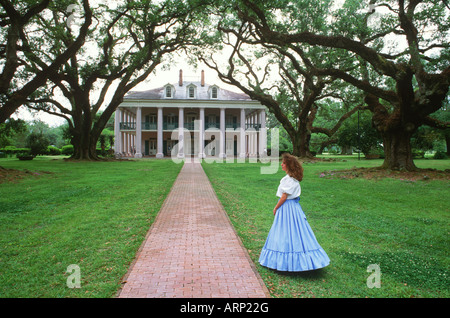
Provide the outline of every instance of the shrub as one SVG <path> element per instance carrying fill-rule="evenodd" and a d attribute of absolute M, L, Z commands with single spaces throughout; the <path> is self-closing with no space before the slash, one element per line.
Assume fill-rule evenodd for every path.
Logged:
<path fill-rule="evenodd" d="M 28 153 L 30 152 L 30 148 L 17 148 L 14 146 L 7 146 L 5 147 L 0 149 L 0 153 L 1 152 L 6 156 L 12 157 L 12 156 L 17 154 L 19 153 L 28 152 Z"/>
<path fill-rule="evenodd" d="M 73 145 L 67 145 L 62 147 L 61 152 L 64 155 L 72 155 L 74 153 L 74 149 Z"/>
<path fill-rule="evenodd" d="M 425 151 L 414 149 L 413 148 L 412 153 L 413 159 L 423 159 L 425 156 Z"/>
<path fill-rule="evenodd" d="M 364 152 L 366 158 L 384 158 L 385 156 L 384 149 L 383 149 L 380 147 L 373 147 L 367 152 L 368 153 Z"/>
<path fill-rule="evenodd" d="M 31 150 L 24 150 L 26 151 L 21 151 L 16 153 L 16 158 L 18 158 L 20 160 L 31 160 L 36 156 L 31 153 Z"/>
<path fill-rule="evenodd" d="M 11 155 L 16 153 L 17 152 L 17 148 L 14 146 L 7 146 L 3 148 L 2 147 L 1 151 L 8 155 Z"/>
<path fill-rule="evenodd" d="M 106 153 L 106 151 L 105 151 L 100 148 L 96 148 L 96 152 L 97 156 L 104 156 Z"/>
<path fill-rule="evenodd" d="M 48 146 L 47 150 L 47 154 L 50 155 L 61 155 L 62 151 L 58 148 L 53 146 Z"/>
<path fill-rule="evenodd" d="M 27 136 L 27 145 L 31 150 L 31 154 L 34 156 L 45 154 L 46 154 L 47 148 L 49 145 L 49 139 L 42 133 L 34 133 L 34 132 Z"/>
<path fill-rule="evenodd" d="M 447 159 L 448 157 L 446 153 L 442 151 L 438 151 L 434 154 L 433 159 Z"/>
<path fill-rule="evenodd" d="M 15 153 L 23 152 L 27 152 L 30 153 L 31 151 L 31 149 L 29 148 L 16 148 Z"/>

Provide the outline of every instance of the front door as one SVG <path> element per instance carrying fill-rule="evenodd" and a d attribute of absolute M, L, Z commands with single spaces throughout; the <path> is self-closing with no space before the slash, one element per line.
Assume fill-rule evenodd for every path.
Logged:
<path fill-rule="evenodd" d="M 145 140 L 145 147 L 144 154 L 147 156 L 151 156 L 156 155 L 157 149 L 157 143 L 156 139 L 148 139 L 150 140 Z"/>
<path fill-rule="evenodd" d="M 145 140 L 145 147 L 144 154 L 145 156 L 149 156 L 149 140 Z"/>
<path fill-rule="evenodd" d="M 155 139 L 150 139 L 149 142 L 149 155 L 156 155 L 157 151 L 157 140 Z"/>
<path fill-rule="evenodd" d="M 172 151 L 176 145 L 178 148 L 177 143 L 178 145 L 178 140 L 168 140 L 166 141 L 165 142 L 166 146 L 165 147 L 166 151 L 165 152 L 167 156 L 171 156 L 172 155 Z"/>

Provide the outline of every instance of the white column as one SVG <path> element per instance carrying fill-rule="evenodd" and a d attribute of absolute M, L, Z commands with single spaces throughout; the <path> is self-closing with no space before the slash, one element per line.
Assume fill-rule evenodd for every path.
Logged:
<path fill-rule="evenodd" d="M 260 125 L 260 114 L 258 110 L 255 114 L 255 132 L 255 154 L 257 157 L 260 153 L 260 142 L 259 138 L 260 136 L 260 132 L 258 126 L 259 123 Z"/>
<path fill-rule="evenodd" d="M 122 145 L 121 149 L 124 156 L 125 154 L 125 157 L 127 153 L 126 148 L 126 144 L 127 140 L 126 139 L 127 135 L 126 132 L 123 132 L 122 135 Z M 125 123 L 126 123 L 127 118 L 126 117 L 126 113 L 125 109 L 122 113 L 122 122 Z"/>
<path fill-rule="evenodd" d="M 253 157 L 254 156 L 253 151 L 253 145 L 254 141 L 253 136 L 255 135 L 255 131 L 253 127 L 252 129 L 251 127 L 250 132 L 248 135 L 248 145 L 249 143 L 248 151 L 248 155 L 249 157 Z"/>
<path fill-rule="evenodd" d="M 135 146 L 135 135 L 130 133 L 130 144 L 131 142 L 130 152 L 131 156 L 134 156 Z"/>
<path fill-rule="evenodd" d="M 120 132 L 120 142 L 121 140 L 120 149 L 120 154 L 123 155 L 124 149 L 124 133 L 122 132 Z"/>
<path fill-rule="evenodd" d="M 259 155 L 262 156 L 267 156 L 267 138 L 266 119 L 266 115 L 265 110 L 262 110 L 260 113 L 260 120 L 261 126 L 259 134 L 259 138 L 260 144 L 259 142 L 260 148 Z"/>
<path fill-rule="evenodd" d="M 137 129 L 136 122 L 136 115 L 134 114 L 132 114 L 132 120 L 135 124 L 134 126 L 135 134 L 131 134 L 132 140 L 132 156 L 133 154 L 133 157 L 136 152 L 136 127 Z"/>
<path fill-rule="evenodd" d="M 240 116 L 240 152 L 239 156 L 240 158 L 244 158 L 246 157 L 245 148 L 246 150 L 245 143 L 245 120 L 246 122 L 245 113 L 245 109 L 242 108 L 240 111 L 241 111 Z"/>
<path fill-rule="evenodd" d="M 254 128 L 255 129 L 254 136 L 254 149 L 253 153 L 255 157 L 257 156 L 258 152 L 258 133 L 257 129 L 258 119 L 258 114 L 256 111 L 253 116 Z"/>
<path fill-rule="evenodd" d="M 125 121 L 125 112 L 123 109 L 121 112 L 121 120 L 120 120 L 123 124 Z M 122 151 L 123 149 L 125 147 L 122 147 Z M 123 138 L 122 139 L 123 141 Z"/>
<path fill-rule="evenodd" d="M 130 133 L 127 133 L 127 145 L 126 152 L 127 156 L 131 155 L 131 138 Z"/>
<path fill-rule="evenodd" d="M 199 133 L 199 145 L 198 143 L 199 149 L 199 158 L 202 159 L 206 157 L 204 150 L 205 146 L 204 140 L 205 136 L 205 115 L 204 108 L 200 108 L 200 118 Z"/>
<path fill-rule="evenodd" d="M 137 108 L 136 123 L 136 151 L 135 158 L 140 158 L 144 157 L 142 155 L 142 108 L 140 107 Z"/>
<path fill-rule="evenodd" d="M 125 131 L 123 134 L 123 155 L 126 156 L 127 156 L 127 142 L 128 142 L 127 138 L 127 134 Z"/>
<path fill-rule="evenodd" d="M 220 111 L 220 138 L 219 143 L 220 141 L 219 152 L 219 158 L 226 158 L 225 147 L 225 108 L 221 108 Z"/>
<path fill-rule="evenodd" d="M 124 156 L 128 156 L 128 152 L 127 148 L 128 144 L 128 133 L 124 132 L 123 135 L 123 150 L 122 148 L 123 154 Z"/>
<path fill-rule="evenodd" d="M 185 157 L 184 152 L 184 110 L 181 106 L 179 109 L 179 115 L 178 134 L 178 158 L 180 158 L 180 159 Z"/>
<path fill-rule="evenodd" d="M 256 136 L 255 119 L 255 115 L 253 112 L 249 117 L 250 126 L 249 133 L 249 157 L 255 157 L 256 155 L 257 150 L 256 149 Z"/>
<path fill-rule="evenodd" d="M 121 115 L 121 110 L 118 108 L 117 107 L 115 114 L 115 122 L 114 129 L 115 137 L 114 146 L 115 154 L 118 155 L 121 153 L 121 133 L 120 129 Z"/>
<path fill-rule="evenodd" d="M 164 157 L 163 150 L 163 111 L 162 107 L 158 107 L 157 118 L 157 151 L 156 158 L 162 158 Z"/>

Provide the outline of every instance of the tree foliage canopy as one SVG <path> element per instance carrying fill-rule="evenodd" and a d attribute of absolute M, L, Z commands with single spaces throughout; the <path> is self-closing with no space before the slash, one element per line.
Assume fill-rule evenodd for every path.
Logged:
<path fill-rule="evenodd" d="M 411 154 L 410 140 L 413 133 L 423 124 L 443 128 L 448 127 L 448 123 L 443 123 L 430 116 L 441 108 L 448 94 L 450 80 L 449 49 L 450 28 L 448 7 L 441 1 L 400 0 L 396 1 L 363 1 L 347 0 L 342 2 L 322 1 L 298 1 L 280 0 L 268 2 L 257 0 L 237 0 L 227 4 L 234 10 L 234 20 L 227 18 L 228 26 L 218 28 L 231 33 L 241 41 L 273 48 L 281 52 L 294 52 L 298 56 L 290 60 L 299 64 L 297 68 L 308 72 L 297 72 L 305 78 L 337 79 L 357 89 L 372 114 L 372 123 L 382 136 L 386 155 L 384 168 L 415 170 Z M 282 110 L 277 118 L 283 122 Z M 234 70 L 230 68 L 227 74 L 229 78 Z"/>
<path fill-rule="evenodd" d="M 55 12 L 63 12 L 66 18 L 71 14 L 67 12 L 68 5 L 73 5 L 77 1 L 61 1 L 41 0 L 12 1 L 0 0 L 0 65 L 1 69 L 0 78 L 0 123 L 4 122 L 22 105 L 26 102 L 29 96 L 35 95 L 36 90 L 45 85 L 50 76 L 54 75 L 63 65 L 79 51 L 84 42 L 93 19 L 93 14 L 88 0 L 82 0 L 83 15 L 82 24 L 78 30 L 78 34 L 71 39 L 69 45 L 62 49 L 59 42 L 48 42 L 48 31 L 54 26 L 57 32 L 62 33 L 61 25 L 55 27 Z M 41 55 L 40 46 L 46 47 L 51 54 Z"/>
<path fill-rule="evenodd" d="M 89 9 L 94 18 L 91 26 L 87 31 L 84 42 L 80 49 L 55 72 L 48 75 L 48 80 L 26 100 L 30 108 L 45 111 L 64 118 L 68 121 L 75 152 L 74 157 L 81 159 L 95 159 L 95 146 L 102 131 L 115 110 L 122 101 L 125 94 L 148 77 L 150 73 L 172 53 L 199 42 L 198 23 L 205 18 L 205 8 L 207 1 L 198 0 L 180 1 L 169 0 L 159 1 L 136 1 L 122 0 L 113 4 L 91 3 Z M 32 26 L 42 34 L 28 43 L 34 54 L 33 66 L 44 65 L 46 60 L 55 60 L 68 48 L 72 46 L 80 29 L 78 23 L 78 7 L 69 7 L 74 16 L 68 16 L 68 7 L 77 2 L 67 2 L 55 4 L 42 14 L 52 16 L 48 20 L 37 17 Z M 96 116 L 101 108 L 101 116 Z"/>

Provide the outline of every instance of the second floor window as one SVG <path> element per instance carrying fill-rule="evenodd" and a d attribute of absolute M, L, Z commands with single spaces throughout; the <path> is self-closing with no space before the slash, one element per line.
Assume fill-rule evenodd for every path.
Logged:
<path fill-rule="evenodd" d="M 165 92 L 165 96 L 166 98 L 170 98 L 174 97 L 172 95 L 172 88 L 169 86 L 167 86 Z"/>
<path fill-rule="evenodd" d="M 217 87 L 212 87 L 211 94 L 211 98 L 213 99 L 217 99 L 218 97 L 218 92 Z"/>
<path fill-rule="evenodd" d="M 191 98 L 195 98 L 195 88 L 193 87 L 189 87 L 188 92 L 188 97 Z"/>

